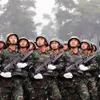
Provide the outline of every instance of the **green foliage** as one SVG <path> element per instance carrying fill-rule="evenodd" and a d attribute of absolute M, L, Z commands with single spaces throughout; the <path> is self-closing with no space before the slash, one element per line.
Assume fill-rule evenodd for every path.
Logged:
<path fill-rule="evenodd" d="M 24 36 L 30 39 L 31 37 L 35 38 L 33 37 L 36 36 L 35 29 L 36 27 L 34 23 L 33 18 L 35 15 L 35 11 L 32 11 L 28 9 L 33 8 L 35 9 L 35 4 L 34 0 L 9 0 L 7 4 L 5 6 L 6 10 L 4 12 L 0 17 L 0 31 L 3 35 L 5 38 L 6 34 L 7 34 L 11 32 L 13 32 L 19 34 L 19 36 Z"/>

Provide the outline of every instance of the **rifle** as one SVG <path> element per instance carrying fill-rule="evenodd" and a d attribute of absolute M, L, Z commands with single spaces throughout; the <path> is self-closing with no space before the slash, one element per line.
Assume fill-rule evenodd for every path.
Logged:
<path fill-rule="evenodd" d="M 4 67 L 3 71 L 5 71 L 6 72 L 11 70 L 12 69 L 17 69 L 19 68 L 15 65 L 19 62 L 23 62 L 32 54 L 32 50 L 31 52 L 28 52 L 24 54 L 22 54 L 16 58 L 14 60 Z"/>
<path fill-rule="evenodd" d="M 78 73 L 84 73 L 77 67 L 81 64 L 85 64 L 89 62 L 90 61 L 95 58 L 95 55 L 94 55 L 87 57 L 85 56 L 83 57 L 79 60 L 73 64 L 68 67 L 66 67 L 65 72 L 76 71 L 80 72 Z"/>
<path fill-rule="evenodd" d="M 42 72 L 40 71 L 45 71 L 49 68 L 46 67 L 50 64 L 54 64 L 57 60 L 58 62 L 58 59 L 64 54 L 62 53 L 58 54 L 60 55 L 54 56 L 55 55 L 50 56 L 47 60 L 45 60 L 43 64 L 42 64 L 35 69 L 35 74 Z"/>

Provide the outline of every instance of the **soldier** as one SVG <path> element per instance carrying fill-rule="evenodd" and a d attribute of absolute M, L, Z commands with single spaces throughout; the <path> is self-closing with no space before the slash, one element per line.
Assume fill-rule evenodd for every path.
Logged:
<path fill-rule="evenodd" d="M 84 40 L 81 42 L 81 46 L 82 54 L 87 55 L 89 55 L 88 51 L 90 47 L 90 44 L 88 40 Z"/>
<path fill-rule="evenodd" d="M 64 71 L 64 67 L 65 61 L 64 56 L 65 58 L 64 54 L 63 49 L 63 44 L 61 40 L 56 38 L 55 38 L 51 40 L 50 43 L 50 47 L 51 49 L 50 54 L 56 56 L 62 53 L 63 53 L 63 54 L 58 60 L 55 64 L 54 62 L 54 65 L 51 65 L 48 67 L 52 68 L 50 67 L 55 67 L 55 70 L 51 73 L 54 74 L 52 73 L 58 74 L 55 78 L 54 76 L 50 82 L 49 86 L 51 89 L 50 88 L 51 92 L 50 90 L 52 100 L 63 100 L 67 99 L 62 96 L 63 95 L 62 90 L 63 85 L 62 84 L 58 84 L 62 81 L 60 80 L 62 77 L 61 78 L 59 74 L 62 74 L 62 71 Z"/>
<path fill-rule="evenodd" d="M 28 49 L 30 45 L 28 40 L 24 37 L 23 36 L 20 40 L 19 38 L 18 47 L 19 51 L 24 54 L 24 53 L 28 52 Z"/>
<path fill-rule="evenodd" d="M 63 50 L 65 51 L 69 51 L 68 42 L 69 41 L 64 41 L 63 46 Z"/>
<path fill-rule="evenodd" d="M 75 96 L 79 95 L 79 97 L 75 99 L 78 100 L 76 99 L 81 100 L 79 99 L 84 100 L 90 100 L 90 96 L 88 90 L 88 88 L 84 82 L 82 78 L 82 74 L 79 73 L 78 70 L 80 67 L 79 66 L 75 66 L 78 68 L 77 71 L 75 71 L 71 73 L 70 74 L 70 75 L 72 79 L 72 81 L 71 82 L 74 87 L 72 88 L 75 88 L 75 93 L 73 93 L 77 95 Z M 68 44 L 70 48 L 69 54 L 71 59 L 71 62 L 72 64 L 76 62 L 82 58 L 82 56 L 80 50 L 79 51 L 80 45 L 80 41 L 78 37 L 74 36 L 70 38 L 68 42 Z M 68 77 L 69 74 L 67 73 L 65 74 L 64 75 L 65 78 Z M 84 67 L 81 68 L 84 69 Z"/>
<path fill-rule="evenodd" d="M 32 87 L 28 77 L 28 70 L 29 70 L 29 67 L 27 65 L 28 64 L 28 58 L 24 62 L 19 62 L 17 65 L 19 65 L 20 68 L 22 68 L 22 72 L 26 73 L 26 76 L 23 79 L 19 79 L 23 81 L 22 87 L 23 86 L 23 89 L 24 89 L 24 98 L 25 100 L 32 100 L 32 98 L 34 98 L 34 93 L 33 94 L 31 94 L 31 91 L 34 91 L 34 90 L 32 90 Z M 25 37 L 20 38 L 19 43 L 18 43 L 18 49 L 19 49 L 19 51 L 21 54 L 28 54 L 29 53 L 29 41 Z M 24 67 L 26 67 L 24 68 Z M 25 65 L 25 66 L 24 65 Z M 32 96 L 33 95 L 33 96 Z"/>
<path fill-rule="evenodd" d="M 46 48 L 48 45 L 48 43 L 45 37 L 43 36 L 38 36 L 36 39 L 36 44 L 38 48 L 36 51 L 34 51 L 32 55 L 31 55 L 29 60 L 30 64 L 30 73 L 29 71 L 30 76 L 30 80 L 32 85 L 32 88 L 36 89 L 35 90 L 35 99 L 33 100 L 46 100 L 47 98 L 47 92 L 48 84 L 46 78 L 45 80 L 45 75 L 42 75 L 45 73 L 41 74 L 43 73 L 38 73 L 35 75 L 34 76 L 35 72 L 35 69 L 37 69 L 39 65 L 40 66 L 42 63 L 43 65 L 44 60 L 48 59 L 50 56 L 47 51 Z"/>
<path fill-rule="evenodd" d="M 10 100 L 8 99 L 13 100 L 23 100 L 23 89 L 20 87 L 19 86 L 14 80 L 15 80 L 15 76 L 12 75 L 14 75 L 14 71 L 9 71 L 9 70 L 6 72 L 4 72 L 4 67 L 11 62 L 17 57 L 19 56 L 18 49 L 17 50 L 18 42 L 19 39 L 17 34 L 12 33 L 8 35 L 7 39 L 6 44 L 8 48 L 6 50 L 2 50 L 4 51 L 0 54 L 1 62 L 1 67 L 2 65 L 0 76 L 1 79 L 0 84 L 0 99 L 3 100 Z M 15 66 L 17 65 L 14 65 L 13 68 L 13 70 L 15 70 L 14 67 Z"/>
<path fill-rule="evenodd" d="M 97 50 L 97 47 L 93 42 L 92 46 L 93 50 L 92 48 L 92 54 L 95 54 Z"/>
<path fill-rule="evenodd" d="M 30 41 L 29 42 L 30 46 L 29 47 L 29 51 L 33 51 L 36 50 L 36 47 L 34 42 Z"/>
<path fill-rule="evenodd" d="M 89 92 L 90 94 L 90 98 L 93 100 L 98 100 L 98 94 L 97 83 L 96 79 L 98 72 L 98 65 L 95 59 L 92 59 L 92 60 L 87 63 L 88 64 L 86 64 L 82 66 L 88 65 L 85 67 L 90 68 L 88 70 L 84 71 L 84 80 L 88 87 Z M 83 54 L 81 55 L 86 56 L 88 57 L 92 55 L 89 53 L 88 52 L 88 51 L 91 45 L 89 41 L 87 40 L 83 40 L 81 43 L 81 47 L 82 51 Z"/>

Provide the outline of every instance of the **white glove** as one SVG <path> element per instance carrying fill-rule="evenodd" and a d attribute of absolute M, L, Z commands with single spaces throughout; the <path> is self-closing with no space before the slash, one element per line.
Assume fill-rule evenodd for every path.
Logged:
<path fill-rule="evenodd" d="M 25 68 L 27 65 L 27 63 L 17 63 L 17 67 L 20 68 Z"/>
<path fill-rule="evenodd" d="M 100 74 L 98 76 L 100 79 Z"/>
<path fill-rule="evenodd" d="M 90 68 L 89 67 L 85 66 L 81 64 L 80 66 L 79 64 L 79 69 L 83 71 L 86 71 Z"/>
<path fill-rule="evenodd" d="M 66 73 L 63 75 L 63 76 L 68 79 L 69 79 L 73 78 L 73 74 L 70 72 Z"/>
<path fill-rule="evenodd" d="M 43 75 L 40 73 L 37 74 L 33 77 L 36 79 L 43 79 Z"/>
<path fill-rule="evenodd" d="M 1 72 L 0 75 L 5 78 L 10 78 L 11 76 L 11 72 Z"/>
<path fill-rule="evenodd" d="M 48 67 L 49 70 L 55 70 L 56 68 L 57 67 L 51 64 L 49 64 Z"/>

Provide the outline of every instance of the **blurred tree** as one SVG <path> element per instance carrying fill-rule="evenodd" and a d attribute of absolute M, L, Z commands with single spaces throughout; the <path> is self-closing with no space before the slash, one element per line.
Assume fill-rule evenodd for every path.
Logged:
<path fill-rule="evenodd" d="M 57 31 L 58 36 L 62 39 L 67 40 L 65 39 L 69 39 L 70 36 L 75 35 L 76 35 L 82 38 L 83 39 L 85 38 L 90 39 L 94 37 L 95 36 L 94 33 L 98 37 L 100 33 L 99 34 L 100 30 L 100 0 L 89 0 L 91 1 L 83 0 L 78 0 L 77 4 L 75 1 L 71 0 L 56 0 L 56 7 L 54 11 L 56 18 L 56 26 L 58 30 Z"/>
<path fill-rule="evenodd" d="M 13 32 L 19 34 L 19 36 L 24 36 L 28 38 L 30 38 L 36 36 L 36 32 L 35 31 L 36 25 L 34 23 L 33 17 L 34 17 L 36 13 L 35 12 L 35 1 L 33 0 L 9 0 L 7 4 L 6 4 L 4 8 L 6 8 L 6 9 L 2 15 L 1 13 L 0 20 L 0 31 L 3 35 L 5 38 L 6 34 L 7 34 L 11 32 Z"/>
<path fill-rule="evenodd" d="M 44 13 L 43 18 L 48 21 L 48 24 L 43 26 L 42 33 L 43 34 L 45 35 L 50 39 L 57 37 L 56 30 L 55 23 L 50 15 L 46 14 L 45 15 Z"/>

